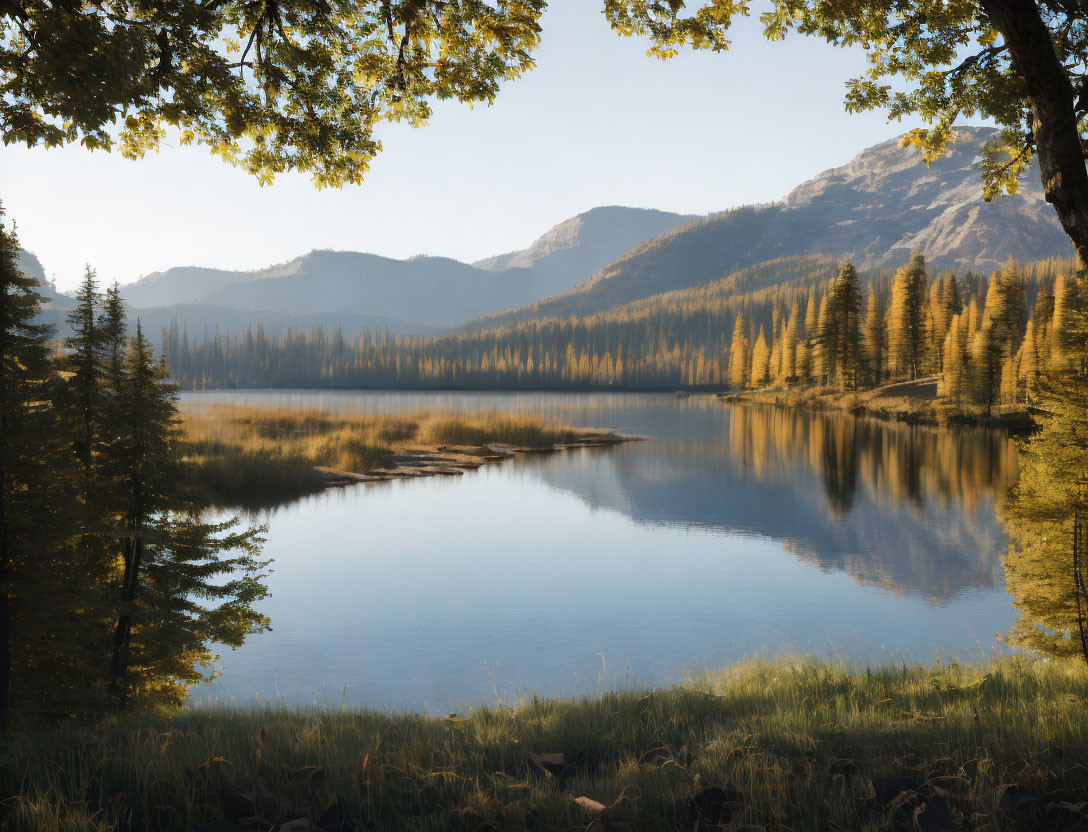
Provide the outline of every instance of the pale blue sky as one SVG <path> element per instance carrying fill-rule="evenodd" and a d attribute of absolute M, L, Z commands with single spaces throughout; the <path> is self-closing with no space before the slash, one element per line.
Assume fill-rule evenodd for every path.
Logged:
<path fill-rule="evenodd" d="M 284 175 L 267 188 L 197 148 L 168 147 L 140 162 L 78 149 L 0 148 L 0 191 L 9 219 L 17 220 L 23 245 L 37 254 L 63 290 L 73 287 L 86 261 L 106 280 L 128 282 L 150 272 L 182 264 L 253 270 L 318 248 L 363 250 L 399 258 L 424 253 L 471 260 L 525 246 L 553 224 L 597 205 L 619 204 L 701 214 L 779 198 L 800 182 L 916 125 L 888 122 L 883 114 L 847 115 L 841 106 L 845 80 L 865 68 L 863 54 L 797 36 L 780 43 L 765 43 L 754 19 L 736 26 L 733 48 L 725 54 L 687 53 L 667 63 L 645 56 L 645 44 L 613 35 L 600 13 L 600 0 L 554 0 L 543 21 L 543 41 L 533 73 L 506 86 L 492 108 L 443 103 L 425 128 L 390 127 L 383 136 L 385 147 L 362 187 L 317 191 L 303 175 Z"/>

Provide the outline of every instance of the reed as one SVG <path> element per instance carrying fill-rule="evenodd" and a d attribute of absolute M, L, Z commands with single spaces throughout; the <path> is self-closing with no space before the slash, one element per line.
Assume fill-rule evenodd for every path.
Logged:
<path fill-rule="evenodd" d="M 4 739 L 0 768 L 1 826 L 16 831 L 143 829 L 190 832 L 201 824 L 224 821 L 227 829 L 243 828 L 224 792 L 239 783 L 257 784 L 270 793 L 257 808 L 267 830 L 298 816 L 329 824 L 328 828 L 393 830 L 584 829 L 599 816 L 596 832 L 712 828 L 693 812 L 689 797 L 698 785 L 717 784 L 735 790 L 727 811 L 732 830 L 1022 829 L 1083 829 L 1088 787 L 1088 675 L 1078 666 L 1008 657 L 985 664 L 864 669 L 809 659 L 753 662 L 695 678 L 672 690 L 619 692 L 580 700 L 531 698 L 513 707 L 488 707 L 448 718 L 350 709 L 192 708 L 173 727 L 167 716 L 128 717 L 85 726 L 13 728 Z M 531 754 L 564 753 L 569 766 L 561 782 L 533 764 Z M 599 814 L 572 799 L 585 795 L 607 807 Z M 937 826 L 935 807 L 914 815 L 923 801 L 940 806 L 946 823 Z"/>
<path fill-rule="evenodd" d="M 436 448 L 440 446 L 484 446 L 498 444 L 542 450 L 601 433 L 569 427 L 536 417 L 495 412 L 450 413 L 422 412 L 393 415 L 333 414 L 323 410 L 229 405 L 212 405 L 182 414 L 182 455 L 193 492 L 206 503 L 219 506 L 262 505 L 270 501 L 286 501 L 319 491 L 328 485 L 330 476 L 317 468 L 363 474 L 390 467 L 397 451 L 406 448 Z"/>

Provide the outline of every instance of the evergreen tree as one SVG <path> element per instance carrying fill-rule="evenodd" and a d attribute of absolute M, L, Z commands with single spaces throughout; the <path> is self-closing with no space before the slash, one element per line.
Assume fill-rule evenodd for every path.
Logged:
<path fill-rule="evenodd" d="M 80 287 L 75 296 L 75 305 L 66 318 L 73 334 L 65 339 L 64 345 L 68 352 L 68 368 L 70 375 L 67 387 L 67 399 L 63 404 L 62 410 L 68 422 L 73 450 L 82 470 L 82 488 L 85 504 L 90 508 L 93 504 L 93 479 L 101 435 L 105 393 L 103 382 L 103 334 L 100 329 L 98 309 L 101 299 L 94 270 L 87 266 Z"/>
<path fill-rule="evenodd" d="M 803 335 L 803 324 L 801 320 L 799 307 L 795 301 L 784 330 L 783 336 L 781 380 L 785 383 L 794 383 L 797 379 L 797 347 Z"/>
<path fill-rule="evenodd" d="M 743 314 L 738 314 L 734 327 L 730 348 L 728 369 L 729 381 L 734 389 L 743 389 L 747 386 L 749 377 L 748 360 L 748 340 L 746 334 Z"/>
<path fill-rule="evenodd" d="M 804 325 L 805 327 L 805 338 L 812 339 L 816 334 L 818 330 L 819 312 L 819 303 L 816 296 L 816 291 L 809 292 Z"/>
<path fill-rule="evenodd" d="M 820 346 L 826 357 L 830 384 L 838 380 L 843 387 L 856 388 L 859 380 L 861 352 L 859 311 L 860 305 L 860 286 L 855 268 L 850 263 L 842 265 L 838 278 L 834 281 L 828 294 L 828 305 L 820 334 Z"/>
<path fill-rule="evenodd" d="M 1020 457 L 1021 476 L 1003 513 L 1011 544 L 1005 561 L 1007 585 L 1019 611 L 1019 619 L 1011 634 L 1014 643 L 1049 655 L 1080 655 L 1088 663 L 1088 590 L 1085 573 L 1088 550 L 1088 379 L 1081 373 L 1065 373 L 1054 379 L 1046 394 L 1040 429 L 1023 448 Z"/>
<path fill-rule="evenodd" d="M 918 377 L 925 350 L 925 294 L 927 279 L 924 257 L 916 252 L 912 257 L 907 267 L 899 269 L 893 281 L 891 305 L 889 311 L 889 361 L 893 373 L 914 379 Z"/>
<path fill-rule="evenodd" d="M 965 317 L 961 314 L 955 314 L 951 320 L 943 349 L 944 365 L 939 391 L 941 395 L 949 397 L 957 406 L 961 405 L 967 393 L 968 383 L 967 384 L 968 368 L 966 342 L 967 334 Z"/>
<path fill-rule="evenodd" d="M 258 531 L 223 535 L 232 524 L 205 525 L 187 508 L 179 488 L 175 391 L 137 323 L 137 331 L 125 360 L 118 411 L 125 500 L 119 551 L 123 565 L 112 654 L 109 668 L 111 697 L 119 708 L 126 709 L 134 697 L 145 703 L 179 702 L 186 683 L 200 679 L 199 667 L 210 664 L 209 641 L 238 645 L 247 634 L 263 629 L 268 623 L 251 605 L 266 594 L 259 576 L 264 563 L 258 559 L 260 540 Z M 202 601 L 217 601 L 215 606 L 203 606 Z M 230 558 L 220 556 L 224 552 L 238 553 Z"/>
<path fill-rule="evenodd" d="M 825 384 L 830 383 L 830 377 L 833 370 L 833 351 L 825 341 L 826 334 L 831 332 L 833 325 L 830 318 L 830 293 L 825 293 L 821 299 L 817 319 L 817 323 L 812 340 L 814 373 L 818 383 Z"/>
<path fill-rule="evenodd" d="M 43 424 L 50 367 L 46 327 L 35 323 L 41 304 L 37 282 L 21 272 L 16 264 L 20 248 L 14 229 L 8 231 L 3 222 L 3 211 L 0 207 L 0 721 L 5 720 L 11 706 L 12 681 L 15 658 L 13 639 L 13 606 L 33 596 L 25 580 L 24 567 L 38 565 L 47 558 L 38 535 L 42 529 L 49 461 L 45 453 L 49 426 Z"/>
<path fill-rule="evenodd" d="M 878 385 L 883 382 L 887 341 L 885 325 L 886 310 L 883 298 L 874 286 L 870 286 L 866 317 L 862 337 L 869 378 L 872 383 Z"/>
<path fill-rule="evenodd" d="M 970 352 L 972 391 L 975 402 L 985 406 L 987 415 L 991 415 L 993 403 L 997 400 L 1000 388 L 1005 351 L 992 326 L 984 325 L 975 334 L 972 340 Z"/>
<path fill-rule="evenodd" d="M 761 325 L 753 348 L 750 377 L 750 385 L 757 388 L 767 385 L 769 379 L 769 367 L 770 351 Z"/>

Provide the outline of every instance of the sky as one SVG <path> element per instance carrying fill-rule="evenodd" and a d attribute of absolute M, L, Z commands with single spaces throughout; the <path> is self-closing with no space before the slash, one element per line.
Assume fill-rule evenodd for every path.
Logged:
<path fill-rule="evenodd" d="M 864 70 L 864 54 L 798 36 L 774 44 L 763 40 L 757 19 L 736 24 L 731 51 L 716 54 L 686 52 L 669 62 L 647 57 L 644 43 L 614 35 L 602 17 L 600 0 L 553 0 L 542 21 L 543 40 L 533 72 L 505 86 L 491 107 L 442 102 L 425 128 L 391 125 L 382 133 L 383 149 L 362 186 L 317 190 L 306 175 L 286 174 L 267 187 L 199 148 L 168 146 L 139 162 L 76 147 L 57 149 L 0 146 L 0 195 L 9 219 L 16 220 L 23 247 L 35 253 L 62 290 L 74 288 L 86 263 L 94 267 L 103 281 L 127 283 L 156 270 L 191 265 L 244 270 L 259 268 L 323 248 L 365 251 L 400 258 L 426 253 L 470 261 L 525 247 L 554 224 L 598 205 L 624 205 L 698 214 L 780 199 L 797 184 L 917 125 L 888 121 L 885 113 L 847 114 L 842 105 L 846 80 Z"/>

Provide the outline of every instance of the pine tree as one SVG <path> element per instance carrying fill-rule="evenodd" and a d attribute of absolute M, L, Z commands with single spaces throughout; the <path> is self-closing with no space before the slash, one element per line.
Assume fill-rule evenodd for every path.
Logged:
<path fill-rule="evenodd" d="M 995 327 L 985 324 L 975 334 L 972 340 L 970 353 L 972 388 L 974 402 L 985 406 L 987 415 L 991 414 L 993 405 L 997 399 L 1000 388 L 1005 351 L 1000 341 L 995 335 Z"/>
<path fill-rule="evenodd" d="M 961 405 L 967 393 L 967 376 L 968 372 L 966 342 L 966 322 L 962 314 L 955 314 L 951 320 L 943 349 L 944 365 L 941 383 L 939 389 L 940 394 L 949 398 L 957 405 Z"/>
<path fill-rule="evenodd" d="M 753 348 L 750 377 L 750 385 L 757 388 L 765 386 L 769 380 L 769 367 L 770 351 L 761 325 Z"/>
<path fill-rule="evenodd" d="M 858 384 L 861 353 L 859 312 L 860 302 L 860 286 L 855 268 L 849 263 L 842 265 L 839 275 L 833 283 L 828 293 L 828 303 L 826 315 L 822 316 L 820 336 L 821 350 L 826 356 L 830 384 L 838 380 L 843 387 L 856 388 Z"/>
<path fill-rule="evenodd" d="M 804 325 L 805 329 L 804 337 L 811 340 L 816 334 L 818 330 L 819 312 L 819 303 L 816 296 L 816 291 L 809 292 Z"/>
<path fill-rule="evenodd" d="M 1025 394 L 1025 403 L 1030 407 L 1042 380 L 1042 367 L 1045 366 L 1039 353 L 1038 342 L 1035 334 L 1036 319 L 1031 319 L 1028 323 L 1024 340 L 1016 359 L 1017 372 L 1018 380 L 1023 383 Z"/>
<path fill-rule="evenodd" d="M 925 294 L 927 279 L 924 257 L 916 252 L 912 257 L 907 267 L 899 269 L 893 281 L 891 305 L 889 311 L 889 363 L 894 374 L 917 378 L 924 357 L 925 343 Z"/>
<path fill-rule="evenodd" d="M 82 487 L 85 503 L 90 508 L 93 504 L 93 481 L 97 454 L 101 437 L 105 392 L 103 381 L 103 335 L 99 327 L 100 323 L 98 309 L 101 300 L 94 270 L 87 266 L 79 289 L 75 297 L 76 303 L 66 318 L 73 334 L 65 339 L 64 345 L 68 351 L 68 368 L 70 376 L 67 386 L 67 399 L 63 404 L 62 410 L 70 424 L 70 434 L 74 453 L 81 467 Z"/>
<path fill-rule="evenodd" d="M 879 385 L 883 381 L 886 356 L 886 347 L 887 339 L 885 325 L 886 310 L 883 298 L 875 286 L 871 286 L 869 293 L 866 318 L 862 337 L 869 378 L 873 384 Z"/>
<path fill-rule="evenodd" d="M 783 334 L 782 361 L 781 382 L 786 383 L 794 383 L 797 379 L 797 347 L 802 337 L 803 322 L 801 321 L 799 308 L 796 302 L 792 306 L 790 315 Z"/>
<path fill-rule="evenodd" d="M 50 372 L 47 327 L 33 323 L 41 308 L 36 281 L 20 272 L 17 262 L 20 247 L 14 230 L 8 231 L 3 222 L 3 211 L 0 207 L 0 722 L 6 720 L 11 704 L 12 679 L 16 655 L 13 649 L 13 599 L 18 596 L 29 597 L 22 570 L 23 565 L 34 565 L 36 559 L 46 560 L 38 533 L 43 530 L 41 525 L 49 460 L 43 451 L 48 435 L 43 404 Z"/>
<path fill-rule="evenodd" d="M 729 380 L 734 389 L 742 389 L 746 387 L 749 379 L 748 356 L 748 342 L 743 313 L 737 315 L 730 346 L 728 370 Z"/>
<path fill-rule="evenodd" d="M 259 559 L 261 541 L 259 530 L 228 534 L 233 521 L 217 525 L 204 523 L 187 507 L 180 489 L 176 440 L 178 428 L 174 389 L 137 323 L 137 330 L 125 360 L 120 396 L 120 458 L 124 460 L 125 505 L 119 551 L 124 566 L 117 609 L 113 648 L 109 667 L 111 699 L 123 710 L 135 699 L 142 704 L 176 704 L 183 698 L 185 685 L 201 678 L 199 668 L 210 663 L 209 641 L 237 646 L 247 635 L 267 627 L 267 620 L 253 609 L 253 603 L 266 595 L 260 575 L 265 563 Z"/>
<path fill-rule="evenodd" d="M 1020 457 L 1020 478 L 1003 513 L 1011 544 L 1005 560 L 1007 585 L 1019 611 L 1019 619 L 1011 634 L 1013 642 L 1047 655 L 1081 655 L 1088 664 L 1088 588 L 1085 575 L 1088 556 L 1088 380 L 1082 373 L 1065 373 L 1054 380 L 1045 397 L 1040 429 L 1023 448 Z"/>
<path fill-rule="evenodd" d="M 833 325 L 830 318 L 830 293 L 825 293 L 821 299 L 817 319 L 817 323 L 812 340 L 814 374 L 820 384 L 828 384 L 833 370 L 834 352 L 825 341 L 825 334 L 830 332 Z"/>

